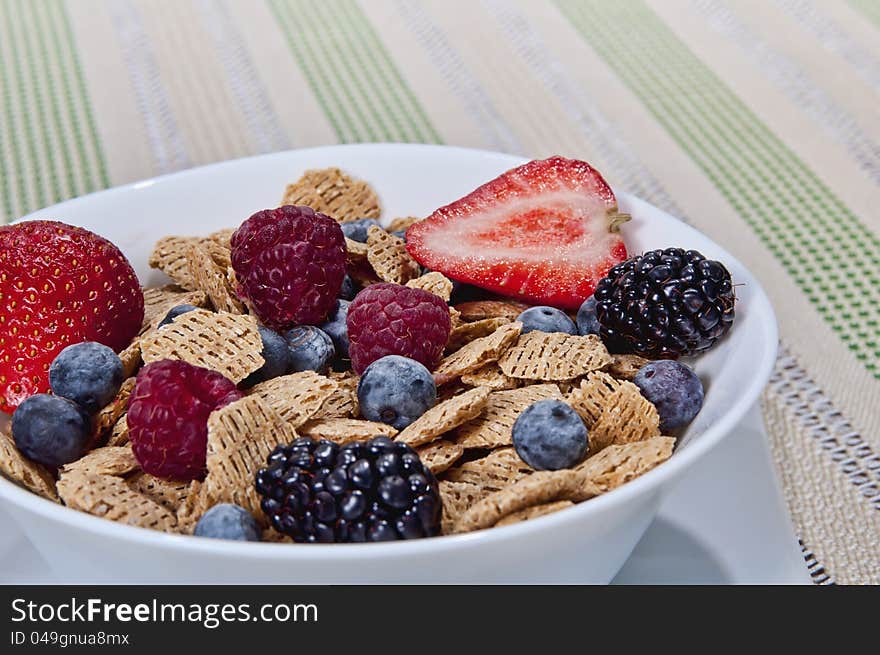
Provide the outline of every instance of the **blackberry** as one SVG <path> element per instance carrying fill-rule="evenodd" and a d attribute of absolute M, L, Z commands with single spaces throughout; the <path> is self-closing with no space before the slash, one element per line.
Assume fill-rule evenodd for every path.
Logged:
<path fill-rule="evenodd" d="M 709 349 L 729 330 L 733 322 L 735 297 L 730 273 L 722 263 L 707 259 L 697 251 L 678 248 L 650 251 L 613 266 L 605 278 L 600 280 L 594 294 L 601 337 L 612 352 L 625 353 L 630 352 L 652 358 L 665 358 L 696 354 Z"/>
<path fill-rule="evenodd" d="M 363 442 L 354 442 L 341 446 L 326 440 L 316 441 L 308 437 L 298 438 L 290 444 L 276 447 L 267 459 L 267 467 L 257 471 L 255 489 L 261 497 L 261 507 L 277 531 L 288 535 L 298 542 L 365 542 L 420 538 L 439 535 L 442 508 L 437 480 L 411 447 L 382 436 Z"/>

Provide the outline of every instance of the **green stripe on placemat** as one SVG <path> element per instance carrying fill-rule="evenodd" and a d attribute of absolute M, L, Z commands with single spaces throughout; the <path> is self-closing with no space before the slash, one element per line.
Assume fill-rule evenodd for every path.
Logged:
<path fill-rule="evenodd" d="M 0 73 L 0 91 L 4 119 L 0 128 L 0 179 L 0 222 L 5 222 L 43 206 L 109 186 L 109 178 L 68 16 L 60 0 L 33 2 L 26 0 L 0 0 Z"/>
<path fill-rule="evenodd" d="M 16 160 L 17 167 L 14 171 L 18 178 L 20 193 L 25 191 L 26 175 L 30 176 L 35 191 L 31 196 L 33 204 L 39 207 L 46 205 L 47 198 L 43 186 L 44 173 L 36 144 L 35 129 L 32 123 L 33 109 L 28 101 L 31 95 L 26 87 L 25 76 L 23 69 L 21 53 L 18 43 L 19 37 L 24 28 L 20 23 L 20 16 L 15 16 L 15 8 L 11 0 L 0 2 L 0 27 L 8 48 L 3 73 L 0 77 L 4 86 L 4 96 L 16 103 L 16 112 L 22 122 L 23 157 Z M 8 116 L 9 132 L 17 129 L 12 123 L 12 112 Z M 24 166 L 25 160 L 30 165 Z M 16 153 L 21 157 L 22 151 Z"/>
<path fill-rule="evenodd" d="M 441 143 L 440 137 L 361 10 L 353 0 L 326 3 L 307 0 L 268 0 L 296 61 L 338 137 L 340 142 L 389 141 Z"/>
<path fill-rule="evenodd" d="M 880 2 L 877 0 L 849 0 L 849 4 L 855 9 L 860 12 L 866 17 L 874 23 L 876 27 L 880 28 Z"/>
<path fill-rule="evenodd" d="M 87 95 L 87 89 L 75 42 L 69 17 L 60 0 L 52 0 L 52 7 L 55 19 L 61 23 L 62 34 L 58 36 L 52 23 L 52 36 L 56 44 L 63 45 L 63 54 L 56 53 L 59 58 L 72 69 L 73 82 L 69 81 L 65 71 L 64 88 L 70 107 L 75 110 L 77 105 L 72 101 L 75 92 L 84 117 L 86 135 L 81 134 L 82 123 L 76 113 L 72 122 L 74 137 L 79 151 L 81 165 L 85 172 L 86 185 L 92 190 L 98 187 L 105 188 L 110 185 L 110 181 L 105 158 L 103 154 L 92 107 Z M 85 155 L 87 148 L 91 151 L 95 166 L 87 165 Z"/>
<path fill-rule="evenodd" d="M 643 2 L 610 3 L 599 0 L 555 0 L 565 16 L 701 169 L 780 262 L 839 337 L 872 374 L 880 380 L 880 243 L 875 235 L 704 63 L 703 64 Z"/>
<path fill-rule="evenodd" d="M 4 119 L 0 124 L 0 195 L 3 213 L 0 217 L 0 224 L 15 215 L 17 207 L 16 196 L 24 197 L 26 193 L 23 176 L 19 173 L 23 169 L 22 160 L 22 152 L 18 137 L 18 132 L 13 122 L 13 93 L 9 69 L 5 57 L 3 43 L 0 43 L 0 96 L 2 96 L 2 111 Z M 0 23 L 0 36 L 4 31 L 2 23 Z M 15 189 L 12 179 L 15 173 Z M 0 4 L 0 9 L 5 9 L 4 5 Z"/>

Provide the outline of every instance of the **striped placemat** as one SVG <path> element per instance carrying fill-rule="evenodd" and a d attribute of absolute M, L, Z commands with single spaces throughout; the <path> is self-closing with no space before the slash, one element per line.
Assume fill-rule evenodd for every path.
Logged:
<path fill-rule="evenodd" d="M 505 151 L 532 157 L 560 154 L 591 160 L 614 184 L 675 213 L 726 246 L 758 275 L 777 308 L 783 341 L 774 376 L 762 403 L 774 457 L 806 559 L 817 582 L 880 583 L 880 197 L 880 2 L 816 0 L 340 0 L 0 0 L 0 222 L 89 191 L 219 160 L 289 148 L 364 141 L 444 143 Z"/>

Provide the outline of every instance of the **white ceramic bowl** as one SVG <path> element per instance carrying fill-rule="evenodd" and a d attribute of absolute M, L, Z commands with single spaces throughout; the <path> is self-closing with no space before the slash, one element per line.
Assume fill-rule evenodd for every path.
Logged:
<path fill-rule="evenodd" d="M 746 268 L 721 247 L 687 225 L 643 201 L 621 192 L 618 197 L 621 208 L 634 216 L 622 229 L 630 253 L 670 246 L 693 248 L 726 264 L 738 286 L 737 319 L 730 334 L 714 350 L 698 359 L 695 366 L 706 387 L 705 406 L 680 440 L 672 458 L 649 473 L 605 495 L 548 516 L 520 524 L 463 535 L 386 544 L 304 545 L 238 543 L 165 534 L 113 523 L 48 502 L 0 478 L 1 502 L 47 561 L 88 582 L 235 583 L 361 583 L 524 582 L 605 583 L 615 575 L 651 521 L 666 490 L 705 453 L 725 437 L 757 399 L 770 374 L 777 347 L 777 332 L 773 310 L 763 290 Z M 439 146 L 384 144 L 327 147 L 279 153 L 217 164 L 101 192 L 36 212 L 27 218 L 56 219 L 88 228 L 119 244 L 147 286 L 165 281 L 146 264 L 154 240 L 168 234 L 195 235 L 238 224 L 256 210 L 276 205 L 285 185 L 309 168 L 338 166 L 372 184 L 381 196 L 384 217 L 426 215 L 523 160 L 503 154 Z"/>

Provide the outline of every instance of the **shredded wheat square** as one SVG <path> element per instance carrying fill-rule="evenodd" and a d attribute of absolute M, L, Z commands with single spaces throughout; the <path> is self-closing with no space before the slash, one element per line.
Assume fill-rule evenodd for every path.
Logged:
<path fill-rule="evenodd" d="M 307 170 L 297 182 L 287 185 L 282 200 L 281 205 L 304 205 L 334 218 L 340 222 L 347 222 L 363 218 L 377 218 L 381 215 L 378 196 L 367 183 L 350 177 L 337 168 Z"/>
<path fill-rule="evenodd" d="M 573 408 L 580 414 L 588 428 L 590 445 L 589 454 L 595 454 L 610 445 L 635 442 L 659 436 L 659 416 L 655 407 L 642 396 L 638 388 L 631 382 L 618 380 L 601 371 L 595 371 L 587 376 L 580 386 L 570 393 L 568 399 Z"/>
<path fill-rule="evenodd" d="M 339 385 L 336 381 L 311 371 L 304 371 L 274 378 L 258 384 L 251 388 L 249 395 L 262 398 L 289 424 L 295 429 L 317 414 L 327 400 L 337 389 Z"/>
<path fill-rule="evenodd" d="M 209 506 L 223 502 L 239 504 L 260 519 L 264 519 L 259 505 L 259 498 L 254 488 L 254 478 L 258 469 L 265 465 L 266 458 L 277 445 L 290 443 L 298 437 L 297 433 L 271 406 L 258 396 L 247 396 L 211 413 L 208 420 L 208 437 L 206 462 L 207 472 L 201 491 Z"/>
<path fill-rule="evenodd" d="M 0 423 L 0 474 L 17 484 L 44 498 L 58 502 L 55 481 L 50 471 L 41 465 L 26 458 L 17 448 L 11 434 L 11 422 Z"/>
<path fill-rule="evenodd" d="M 367 259 L 378 277 L 385 282 L 403 284 L 419 276 L 421 269 L 420 265 L 408 254 L 403 240 L 376 226 L 371 226 L 368 231 L 367 248 Z"/>
<path fill-rule="evenodd" d="M 436 475 L 446 470 L 460 458 L 465 453 L 464 448 L 459 445 L 452 442 L 441 439 L 418 447 L 417 446 L 416 451 L 424 465 Z"/>
<path fill-rule="evenodd" d="M 493 392 L 482 415 L 457 429 L 455 441 L 466 448 L 493 448 L 512 445 L 512 427 L 519 415 L 528 407 L 538 401 L 552 398 L 561 399 L 562 395 L 554 384 L 542 384 L 504 391 Z"/>
<path fill-rule="evenodd" d="M 498 360 L 504 353 L 516 340 L 520 334 L 522 323 L 510 323 L 500 327 L 488 336 L 476 339 L 467 344 L 455 352 L 443 358 L 434 371 L 435 382 L 440 386 L 457 379 L 463 375 L 474 371 L 491 362 Z"/>
<path fill-rule="evenodd" d="M 173 322 L 144 336 L 141 342 L 142 357 L 146 364 L 162 359 L 176 359 L 219 372 L 234 382 L 238 383 L 263 365 L 264 360 L 261 354 L 263 345 L 255 320 L 252 316 L 194 310 L 176 317 Z"/>
<path fill-rule="evenodd" d="M 602 342 L 596 335 L 578 336 L 561 333 L 548 333 L 535 330 L 520 336 L 516 344 L 511 347 L 499 358 L 498 363 L 505 375 L 519 379 L 550 381 L 559 381 L 572 379 L 602 368 L 611 363 L 611 358 Z"/>
<path fill-rule="evenodd" d="M 478 387 L 455 396 L 430 408 L 421 416 L 408 426 L 397 436 L 396 440 L 412 446 L 419 446 L 438 439 L 449 431 L 478 416 L 488 404 L 490 389 Z"/>
<path fill-rule="evenodd" d="M 75 472 L 77 473 L 62 473 L 57 484 L 58 493 L 64 503 L 69 507 L 100 517 L 129 525 L 168 532 L 177 530 L 177 520 L 175 515 L 166 508 L 128 486 L 123 478 L 114 476 Z"/>

